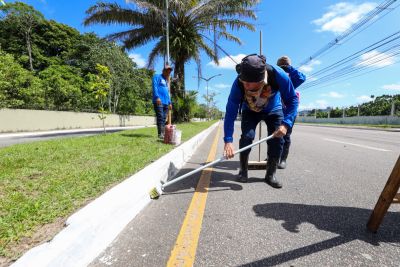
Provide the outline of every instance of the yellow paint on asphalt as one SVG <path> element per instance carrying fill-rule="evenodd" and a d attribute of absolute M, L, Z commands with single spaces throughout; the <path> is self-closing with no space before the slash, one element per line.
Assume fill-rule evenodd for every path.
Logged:
<path fill-rule="evenodd" d="M 193 197 L 187 212 L 173 250 L 172 249 L 171 255 L 167 264 L 168 267 L 173 266 L 193 266 L 200 234 L 202 223 L 208 192 L 212 171 L 213 168 L 205 168 L 202 172 Z M 207 162 L 212 162 L 215 158 L 220 132 L 220 126 L 218 126 L 218 130 L 213 142 L 212 146 L 207 159 Z"/>

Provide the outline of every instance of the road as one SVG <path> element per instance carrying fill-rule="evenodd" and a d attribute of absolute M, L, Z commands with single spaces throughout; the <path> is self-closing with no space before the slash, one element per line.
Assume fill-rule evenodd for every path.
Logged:
<path fill-rule="evenodd" d="M 400 153 L 400 133 L 396 132 L 334 128 L 296 125 L 292 137 L 292 147 L 288 160 L 288 168 L 277 172 L 283 183 L 283 189 L 273 189 L 262 181 L 266 170 L 254 170 L 249 172 L 249 183 L 244 184 L 236 182 L 239 163 L 237 158 L 217 164 L 211 172 L 211 181 L 208 191 L 200 188 L 207 185 L 207 170 L 202 175 L 200 187 L 195 191 L 200 174 L 167 188 L 166 193 L 146 207 L 124 230 L 115 240 L 90 266 L 159 266 L 187 264 L 197 266 L 400 266 L 400 205 L 392 205 L 377 234 L 366 232 L 366 224 L 379 195 Z M 216 129 L 207 139 L 180 173 L 188 172 L 213 156 L 213 142 L 217 137 L 216 158 L 223 154 L 222 129 L 218 138 Z M 251 151 L 252 160 L 258 160 L 257 148 Z M 237 148 L 239 128 L 236 124 L 235 143 Z M 261 152 L 265 154 L 265 144 Z"/>
<path fill-rule="evenodd" d="M 63 130 L 52 131 L 34 132 L 8 133 L 0 134 L 0 148 L 22 143 L 27 143 L 46 140 L 59 138 L 78 137 L 89 136 L 103 133 L 104 130 L 101 128 L 95 128 L 93 129 L 85 129 Z M 124 130 L 141 128 L 144 126 L 134 126 L 130 127 L 118 127 L 106 128 L 107 133 L 116 132 Z"/>

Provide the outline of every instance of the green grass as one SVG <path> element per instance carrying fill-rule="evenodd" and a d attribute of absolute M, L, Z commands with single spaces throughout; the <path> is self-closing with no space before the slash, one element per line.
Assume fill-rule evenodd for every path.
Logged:
<path fill-rule="evenodd" d="M 0 257 L 14 258 L 23 251 L 14 248 L 33 236 L 35 232 L 44 225 L 66 217 L 81 207 L 90 200 L 100 195 L 114 185 L 140 170 L 150 163 L 173 149 L 173 146 L 164 144 L 156 139 L 156 128 L 144 128 L 103 135 L 99 135 L 87 137 L 69 138 L 15 145 L 0 149 Z M 179 124 L 178 129 L 182 130 L 182 141 L 187 140 L 211 125 L 216 121 L 207 122 Z"/>

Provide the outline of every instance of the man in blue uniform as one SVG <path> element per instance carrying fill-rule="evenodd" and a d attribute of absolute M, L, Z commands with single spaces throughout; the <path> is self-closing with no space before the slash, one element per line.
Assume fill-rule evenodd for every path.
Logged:
<path fill-rule="evenodd" d="M 268 158 L 267 169 L 265 177 L 265 182 L 275 188 L 281 188 L 282 184 L 275 175 L 282 148 L 282 138 L 291 126 L 297 113 L 298 99 L 295 93 L 293 85 L 288 76 L 281 68 L 271 66 L 266 63 L 265 57 L 253 54 L 242 59 L 242 61 L 237 67 L 239 75 L 233 83 L 226 107 L 226 112 L 224 122 L 224 154 L 228 159 L 234 156 L 233 138 L 234 124 L 239 108 L 243 102 L 241 126 L 242 133 L 239 142 L 239 149 L 251 144 L 255 137 L 255 130 L 258 123 L 263 120 L 267 123 L 268 135 L 274 134 L 274 138 L 268 141 Z M 248 176 L 248 160 L 250 149 L 240 153 L 240 169 L 238 181 L 242 182 L 247 182 Z M 282 109 L 281 97 L 286 107 L 284 112 Z"/>
<path fill-rule="evenodd" d="M 158 137 L 163 140 L 164 138 L 165 127 L 166 119 L 168 111 L 172 109 L 170 96 L 169 93 L 169 85 L 170 75 L 173 69 L 171 66 L 165 64 L 162 74 L 155 74 L 152 79 L 152 85 L 153 99 L 152 99 L 156 116 L 156 120 L 158 133 Z"/>
<path fill-rule="evenodd" d="M 291 61 L 289 57 L 287 56 L 281 56 L 277 61 L 277 65 L 283 69 L 288 75 L 295 89 L 303 83 L 305 82 L 306 78 L 306 76 L 302 73 L 293 67 L 291 65 Z M 292 127 L 289 128 L 286 135 L 283 138 L 283 147 L 280 159 L 278 166 L 278 169 L 285 169 L 287 165 L 286 161 L 289 153 L 289 149 L 291 144 L 291 135 L 294 124 L 296 118 L 295 116 Z M 299 101 L 300 101 L 300 94 L 296 89 L 295 91 L 297 96 Z"/>

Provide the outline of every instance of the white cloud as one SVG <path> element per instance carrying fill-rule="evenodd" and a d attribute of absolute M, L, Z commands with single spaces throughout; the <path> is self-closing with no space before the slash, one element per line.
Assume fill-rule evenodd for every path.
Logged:
<path fill-rule="evenodd" d="M 128 55 L 130 56 L 129 57 L 137 64 L 139 68 L 141 68 L 145 67 L 146 63 L 144 58 L 143 58 L 141 54 L 132 53 Z"/>
<path fill-rule="evenodd" d="M 344 96 L 344 95 L 337 92 L 332 91 L 327 94 L 322 94 L 322 96 L 325 96 L 333 98 L 343 98 Z"/>
<path fill-rule="evenodd" d="M 313 71 L 314 67 L 320 65 L 321 63 L 321 61 L 317 60 L 313 60 L 307 64 L 300 67 L 299 70 L 303 72 L 309 72 Z"/>
<path fill-rule="evenodd" d="M 219 65 L 217 65 L 212 61 L 206 64 L 215 68 L 230 69 L 235 69 L 236 63 L 232 61 L 232 59 L 227 56 L 220 59 L 219 60 Z M 240 63 L 242 59 L 247 55 L 244 54 L 239 54 L 235 56 L 231 55 L 231 56 L 236 62 Z"/>
<path fill-rule="evenodd" d="M 225 89 L 230 87 L 230 85 L 221 83 L 219 84 L 215 84 L 214 87 L 220 89 Z"/>
<path fill-rule="evenodd" d="M 328 102 L 325 100 L 316 100 L 317 108 L 321 108 L 324 109 L 328 106 Z"/>
<path fill-rule="evenodd" d="M 314 102 L 310 103 L 306 105 L 300 104 L 299 106 L 299 110 L 304 110 L 321 109 L 325 109 L 329 106 L 327 101 L 325 100 L 317 100 Z"/>
<path fill-rule="evenodd" d="M 363 66 L 374 67 L 383 67 L 395 64 L 396 58 L 395 56 L 390 55 L 373 50 L 373 51 L 364 54 L 360 56 L 360 61 L 357 65 Z"/>
<path fill-rule="evenodd" d="M 329 31 L 338 34 L 345 32 L 348 29 L 354 24 L 358 22 L 363 16 L 375 8 L 378 5 L 375 3 L 368 2 L 358 5 L 345 2 L 342 2 L 328 7 L 328 12 L 326 13 L 320 18 L 311 22 L 319 27 L 318 31 Z"/>
<path fill-rule="evenodd" d="M 396 84 L 393 84 L 385 85 L 381 88 L 388 90 L 400 91 L 400 83 Z"/>
<path fill-rule="evenodd" d="M 372 100 L 373 100 L 370 96 L 364 95 L 359 96 L 357 97 L 357 101 L 360 103 L 368 102 Z"/>

